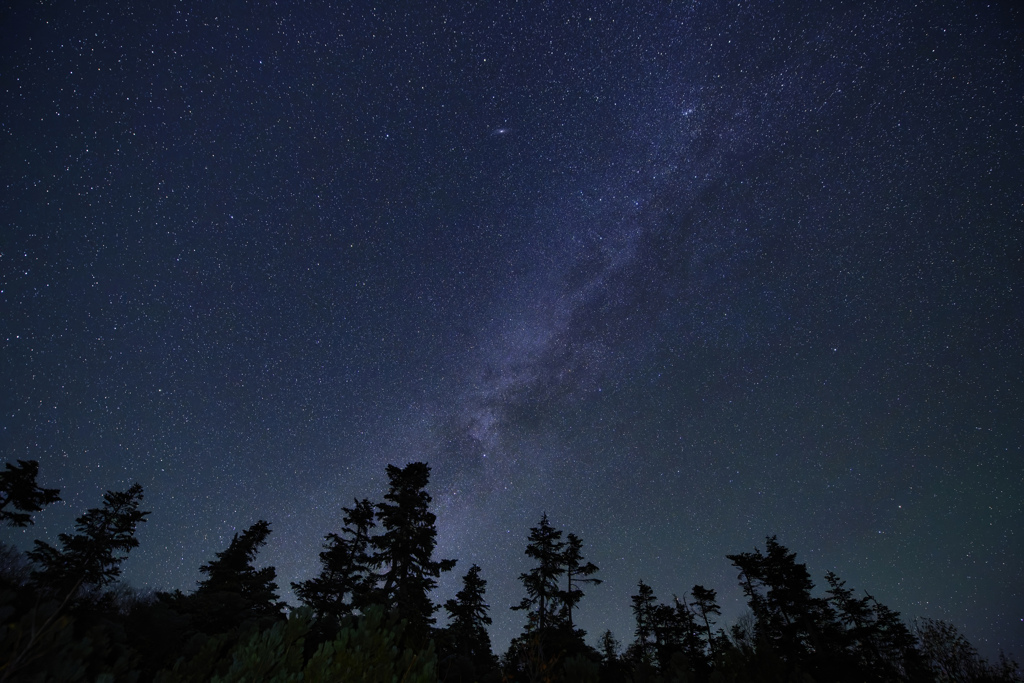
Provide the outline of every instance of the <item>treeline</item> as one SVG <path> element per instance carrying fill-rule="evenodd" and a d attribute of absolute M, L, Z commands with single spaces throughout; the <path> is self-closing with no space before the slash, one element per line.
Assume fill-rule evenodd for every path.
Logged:
<path fill-rule="evenodd" d="M 138 544 L 134 533 L 147 518 L 140 485 L 104 495 L 101 507 L 87 510 L 54 546 L 39 540 L 26 554 L 4 545 L 0 559 L 0 683 L 4 681 L 229 681 L 492 682 L 880 681 L 1022 681 L 1017 664 L 1002 656 L 998 664 L 989 663 L 948 623 L 925 619 L 908 628 L 897 613 L 866 594 L 860 597 L 832 572 L 825 577 L 828 589 L 818 596 L 806 566 L 772 536 L 761 550 L 730 555 L 750 611 L 729 629 L 720 624 L 716 590 L 699 585 L 663 603 L 642 580 L 629 600 L 636 627 L 625 647 L 608 630 L 591 645 L 574 620 L 588 588 L 600 583 L 599 568 L 585 558 L 583 540 L 553 527 L 545 515 L 529 533 L 525 550 L 533 567 L 519 576 L 525 595 L 512 609 L 525 614 L 524 630 L 498 658 L 487 634 L 491 619 L 481 567 L 470 566 L 455 597 L 438 606 L 430 597 L 442 572 L 452 571 L 456 560 L 435 558 L 436 526 L 428 488 L 430 468 L 423 462 L 402 467 L 387 466 L 389 488 L 381 503 L 358 499 L 342 510 L 341 528 L 325 536 L 318 575 L 291 585 L 302 606 L 290 609 L 281 601 L 274 567 L 256 568 L 256 559 L 272 528 L 262 519 L 238 535 L 199 570 L 202 576 L 193 592 L 168 591 L 140 594 L 118 581 L 123 561 Z M 59 490 L 39 487 L 37 462 L 19 461 L 0 472 L 0 524 L 29 527 L 34 513 L 59 500 Z M 439 627 L 437 615 L 444 611 L 447 625 Z"/>

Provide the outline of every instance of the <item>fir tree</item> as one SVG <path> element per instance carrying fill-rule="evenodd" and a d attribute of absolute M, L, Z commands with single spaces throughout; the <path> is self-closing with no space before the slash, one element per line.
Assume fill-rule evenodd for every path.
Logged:
<path fill-rule="evenodd" d="M 712 658 L 715 656 L 714 639 L 712 632 L 712 625 L 711 616 L 721 616 L 720 606 L 716 602 L 717 594 L 715 590 L 706 588 L 700 585 L 695 585 L 692 589 L 691 594 L 694 600 L 689 605 L 695 609 L 696 614 L 704 624 L 703 635 L 709 652 Z"/>
<path fill-rule="evenodd" d="M 373 557 L 374 565 L 385 569 L 380 578 L 383 584 L 379 597 L 387 605 L 397 609 L 401 617 L 408 620 L 408 634 L 410 638 L 426 638 L 430 627 L 436 621 L 434 615 L 437 608 L 428 595 L 436 586 L 441 572 L 451 570 L 455 565 L 455 560 L 433 560 L 433 554 L 436 544 L 436 516 L 428 510 L 431 498 L 425 489 L 429 481 L 430 468 L 423 462 L 413 462 L 402 468 L 390 465 L 386 468 L 391 487 L 385 497 L 386 502 L 377 505 L 377 518 L 384 530 L 382 534 L 372 538 L 369 543 L 376 551 Z"/>
<path fill-rule="evenodd" d="M 41 541 L 35 541 L 35 548 L 26 554 L 37 567 L 31 574 L 30 582 L 43 593 L 59 596 L 75 596 L 81 587 L 100 588 L 114 581 L 121 573 L 121 564 L 139 543 L 135 536 L 137 526 L 144 521 L 149 512 L 140 511 L 139 506 L 143 498 L 143 490 L 139 483 L 122 492 L 108 491 L 104 496 L 104 507 L 90 509 L 76 520 L 76 534 L 59 534 L 60 549 Z"/>
<path fill-rule="evenodd" d="M 37 483 L 38 469 L 38 462 L 33 460 L 28 461 L 18 460 L 16 466 L 6 462 L 4 470 L 0 472 L 0 524 L 6 524 L 13 527 L 27 527 L 33 523 L 30 513 L 39 512 L 46 505 L 59 501 L 59 489 L 40 488 Z"/>
<path fill-rule="evenodd" d="M 585 562 L 582 553 L 582 540 L 573 533 L 569 533 L 562 559 L 566 575 L 567 589 L 559 594 L 565 618 L 570 629 L 574 627 L 572 613 L 574 608 L 585 595 L 579 585 L 583 584 L 600 585 L 602 581 L 596 578 L 589 578 L 600 569 L 591 562 Z"/>
<path fill-rule="evenodd" d="M 556 624 L 555 617 L 560 613 L 558 609 L 562 595 L 558 586 L 559 579 L 565 572 L 563 552 L 566 543 L 561 540 L 562 532 L 549 525 L 547 515 L 543 514 L 538 526 L 531 529 L 525 554 L 537 561 L 537 565 L 529 571 L 520 575 L 519 579 L 523 584 L 527 594 L 518 605 L 512 607 L 513 610 L 523 610 L 529 612 L 528 631 L 537 630 L 542 631 Z"/>
<path fill-rule="evenodd" d="M 681 600 L 674 596 L 675 610 L 675 617 L 681 636 L 682 649 L 694 669 L 705 673 L 709 670 L 711 662 L 704 642 L 701 638 L 701 630 L 698 624 L 698 616 L 687 602 L 685 598 Z"/>
<path fill-rule="evenodd" d="M 757 639 L 771 645 L 781 657 L 792 665 L 808 660 L 811 655 L 822 651 L 821 636 L 834 620 L 834 614 L 826 601 L 812 596 L 813 584 L 805 564 L 795 562 L 796 555 L 783 546 L 773 536 L 766 539 L 766 550 L 727 556 L 740 571 L 741 584 L 755 617 L 755 627 Z"/>
<path fill-rule="evenodd" d="M 374 526 L 374 508 L 369 500 L 355 501 L 353 508 L 342 508 L 344 527 L 341 534 L 328 534 L 320 555 L 321 573 L 315 578 L 291 585 L 301 601 L 313 609 L 318 616 L 336 620 L 369 605 L 377 577 L 372 570 L 372 559 L 369 554 L 370 534 Z"/>
<path fill-rule="evenodd" d="M 640 665 L 649 666 L 653 663 L 653 644 L 655 620 L 655 610 L 656 604 L 653 589 L 641 580 L 638 584 L 638 594 L 631 596 L 632 609 L 636 623 L 635 634 L 635 645 Z"/>
<path fill-rule="evenodd" d="M 602 635 L 599 642 L 598 652 L 600 656 L 600 680 L 604 683 L 626 683 L 634 680 L 630 673 L 628 665 L 619 654 L 621 645 L 610 630 L 606 630 Z"/>
<path fill-rule="evenodd" d="M 869 636 L 872 642 L 871 653 L 877 657 L 872 668 L 883 678 L 889 680 L 911 681 L 924 680 L 928 677 L 927 668 L 921 653 L 918 649 L 918 640 L 900 618 L 900 614 L 875 600 L 873 596 L 866 594 L 871 607 L 873 625 Z"/>
<path fill-rule="evenodd" d="M 610 629 L 604 632 L 601 637 L 599 650 L 602 656 L 602 662 L 607 665 L 618 664 L 620 644 Z"/>
<path fill-rule="evenodd" d="M 687 610 L 679 613 L 670 606 L 663 604 L 654 604 L 651 609 L 650 627 L 653 635 L 653 644 L 654 660 L 662 672 L 666 672 L 674 654 L 684 649 L 684 638 L 687 632 L 685 618 L 690 615 Z"/>
<path fill-rule="evenodd" d="M 469 660 L 477 677 L 497 667 L 497 660 L 492 651 L 491 641 L 486 627 L 493 622 L 488 613 L 489 607 L 484 598 L 486 582 L 480 575 L 481 568 L 474 564 L 463 578 L 463 586 L 454 599 L 450 599 L 443 605 L 449 616 L 449 625 L 444 634 L 448 655 Z M 472 679 L 474 674 L 461 677 Z"/>
<path fill-rule="evenodd" d="M 197 589 L 187 600 L 187 609 L 194 614 L 201 629 L 211 633 L 228 631 L 247 621 L 256 620 L 262 622 L 271 621 L 281 617 L 284 606 L 277 595 L 276 570 L 271 566 L 256 569 L 253 564 L 260 549 L 266 542 L 271 532 L 268 521 L 260 520 L 240 534 L 235 534 L 227 549 L 216 553 L 216 559 L 200 567 L 200 572 L 207 577 L 200 581 Z"/>
<path fill-rule="evenodd" d="M 862 598 L 854 598 L 853 593 L 835 573 L 829 572 L 825 577 L 830 587 L 827 593 L 829 602 L 833 607 L 837 617 L 836 651 L 841 650 L 847 654 L 853 666 L 859 667 L 865 680 L 917 680 L 925 669 L 920 653 L 917 649 L 917 640 L 906 625 L 899 619 L 899 613 L 890 609 L 867 594 Z"/>

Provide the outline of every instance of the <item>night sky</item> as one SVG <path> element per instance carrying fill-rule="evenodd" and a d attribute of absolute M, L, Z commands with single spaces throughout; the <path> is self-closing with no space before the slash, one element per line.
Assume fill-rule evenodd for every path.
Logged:
<path fill-rule="evenodd" d="M 154 3 L 12 3 L 0 18 L 0 443 L 4 460 L 38 459 L 41 484 L 60 487 L 64 502 L 44 511 L 30 530 L 3 530 L 2 539 L 27 548 L 33 538 L 53 539 L 107 491 L 141 482 L 151 515 L 124 570 L 134 586 L 193 589 L 201 565 L 256 519 L 269 519 L 274 533 L 259 559 L 277 567 L 280 586 L 315 575 L 322 537 L 341 528 L 340 506 L 386 492 L 385 464 L 429 461 L 441 556 L 460 560 L 437 595 L 446 598 L 472 563 L 482 566 L 500 652 L 526 621 L 507 608 L 521 599 L 526 537 L 545 511 L 556 527 L 579 534 L 605 583 L 589 590 L 576 616 L 593 644 L 604 629 L 632 640 L 629 598 L 641 578 L 665 601 L 699 583 L 719 590 L 727 625 L 745 610 L 727 554 L 754 550 L 772 533 L 806 562 L 820 589 L 829 569 L 905 615 L 950 619 L 989 657 L 1001 647 L 1024 656 L 1024 89 L 1024 15 L 1001 2 L 488 2 L 474 3 Z"/>

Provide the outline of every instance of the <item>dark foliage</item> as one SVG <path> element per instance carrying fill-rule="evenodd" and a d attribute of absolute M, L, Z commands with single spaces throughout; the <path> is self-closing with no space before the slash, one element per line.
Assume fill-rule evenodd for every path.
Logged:
<path fill-rule="evenodd" d="M 715 590 L 695 584 L 688 595 L 660 604 L 651 587 L 641 581 L 630 603 L 636 623 L 634 639 L 624 653 L 610 630 L 599 638 L 600 652 L 589 646 L 572 619 L 586 585 L 598 586 L 597 567 L 583 558 L 581 539 L 551 527 L 546 515 L 530 532 L 526 552 L 537 564 L 519 577 L 528 595 L 515 608 L 530 612 L 527 625 L 498 662 L 487 631 L 491 621 L 480 567 L 474 564 L 463 577 L 461 590 L 443 605 L 450 621 L 445 628 L 431 628 L 437 607 L 429 599 L 441 572 L 450 569 L 455 561 L 433 559 L 437 531 L 426 489 L 430 469 L 423 463 L 388 468 L 390 487 L 383 504 L 364 499 L 343 510 L 343 530 L 326 536 L 319 576 L 292 585 L 306 606 L 284 617 L 273 567 L 256 568 L 256 558 L 270 535 L 270 524 L 261 520 L 238 535 L 200 571 L 203 577 L 194 592 L 141 594 L 116 581 L 127 553 L 138 545 L 134 531 L 149 513 L 140 511 L 142 487 L 105 494 L 104 505 L 77 518 L 74 534 L 61 534 L 59 548 L 39 541 L 28 554 L 0 546 L 0 682 L 18 680 L 190 681 L 297 680 L 548 682 L 636 683 L 776 681 L 1013 683 L 1023 681 L 1018 665 L 1006 656 L 991 664 L 950 624 L 924 618 L 911 630 L 898 615 L 868 593 L 858 594 L 833 573 L 826 574 L 827 591 L 819 597 L 805 565 L 774 537 L 767 538 L 765 549 L 730 555 L 751 611 L 726 632 L 715 623 L 721 613 Z M 22 466 L 11 471 L 37 473 Z"/>
<path fill-rule="evenodd" d="M 560 610 L 562 594 L 559 588 L 559 580 L 565 572 L 563 553 L 565 542 L 561 540 L 563 532 L 551 526 L 545 513 L 537 527 L 531 528 L 525 553 L 536 561 L 536 566 L 519 577 L 527 593 L 520 603 L 511 609 L 528 611 L 527 631 L 536 630 L 543 631 L 553 625 Z"/>
<path fill-rule="evenodd" d="M 3 471 L 0 471 L 0 523 L 15 527 L 26 527 L 34 523 L 30 513 L 39 512 L 46 505 L 59 501 L 59 489 L 40 488 L 37 483 L 38 462 L 33 460 L 28 461 L 18 460 L 16 465 L 6 463 Z"/>
<path fill-rule="evenodd" d="M 569 628 L 573 629 L 572 611 L 584 596 L 582 585 L 600 585 L 602 581 L 591 576 L 600 570 L 591 562 L 585 562 L 582 553 L 582 540 L 573 533 L 568 533 L 565 548 L 562 557 L 566 578 L 566 589 L 558 594 L 562 605 L 563 611 L 560 617 L 566 621 Z"/>
<path fill-rule="evenodd" d="M 992 664 L 980 656 L 977 651 L 957 629 L 954 625 L 943 621 L 925 618 L 918 621 L 915 628 L 919 642 L 919 652 L 929 676 L 938 681 L 987 683 L 1001 681 L 1023 681 L 1018 663 L 1002 654 L 997 664 Z"/>
<path fill-rule="evenodd" d="M 480 575 L 481 568 L 474 564 L 463 578 L 463 586 L 454 599 L 449 600 L 443 605 L 449 616 L 449 626 L 436 633 L 440 658 L 442 676 L 447 681 L 474 681 L 497 669 L 498 661 L 493 652 L 487 628 L 493 621 L 488 613 L 489 607 L 484 598 L 486 582 Z"/>
<path fill-rule="evenodd" d="M 638 584 L 638 592 L 631 597 L 632 609 L 636 624 L 634 642 L 628 653 L 638 667 L 646 668 L 651 667 L 654 661 L 654 633 L 656 600 L 652 588 L 640 580 Z"/>
<path fill-rule="evenodd" d="M 291 584 L 302 603 L 312 608 L 318 617 L 336 623 L 343 617 L 363 608 L 371 603 L 377 578 L 373 571 L 374 560 L 369 553 L 372 531 L 375 525 L 373 504 L 367 499 L 354 501 L 353 508 L 342 508 L 344 526 L 340 534 L 328 534 L 320 554 L 321 572 L 316 578 Z"/>
<path fill-rule="evenodd" d="M 518 576 L 528 594 L 511 609 L 529 612 L 525 632 L 513 641 L 504 657 L 505 671 L 515 680 L 534 680 L 539 676 L 596 676 L 600 667 L 601 655 L 585 643 L 585 632 L 574 627 L 572 619 L 573 610 L 584 596 L 582 585 L 599 585 L 601 581 L 591 576 L 599 570 L 593 563 L 586 562 L 582 552 L 582 541 L 575 534 L 569 534 L 566 541 L 562 541 L 562 531 L 554 528 L 544 513 L 537 527 L 531 528 L 525 553 L 537 562 L 533 568 Z"/>
<path fill-rule="evenodd" d="M 193 622 L 199 630 L 208 633 L 225 632 L 249 622 L 267 623 L 282 617 L 284 606 L 277 595 L 276 572 L 274 567 L 255 568 L 254 563 L 260 549 L 266 542 L 271 532 L 269 522 L 260 519 L 241 534 L 235 534 L 227 549 L 216 553 L 216 559 L 202 566 L 199 571 L 207 577 L 199 582 L 197 590 L 183 604 L 185 611 L 193 615 Z"/>
<path fill-rule="evenodd" d="M 76 519 L 75 534 L 62 533 L 58 537 L 60 544 L 59 548 L 37 539 L 34 549 L 26 554 L 35 566 L 29 581 L 39 593 L 55 597 L 76 596 L 82 588 L 91 589 L 102 588 L 115 580 L 121 574 L 121 564 L 139 543 L 135 536 L 137 526 L 144 521 L 149 512 L 138 510 L 144 494 L 140 484 L 135 484 L 123 492 L 108 491 L 103 497 L 104 507 L 91 509 Z"/>
<path fill-rule="evenodd" d="M 689 604 L 694 610 L 696 615 L 704 626 L 702 633 L 704 644 L 712 657 L 715 653 L 714 642 L 712 631 L 712 618 L 721 614 L 720 607 L 717 603 L 717 593 L 712 589 L 708 589 L 700 585 L 695 585 L 691 591 L 693 602 Z"/>
<path fill-rule="evenodd" d="M 780 544 L 774 536 L 767 539 L 765 554 L 760 551 L 727 556 L 740 571 L 740 582 L 756 620 L 755 631 L 757 639 L 768 643 L 783 660 L 791 662 L 805 661 L 819 649 L 823 629 L 833 620 L 830 607 L 824 599 L 812 597 L 813 584 L 805 565 L 795 561 L 796 555 Z"/>
<path fill-rule="evenodd" d="M 443 571 L 449 571 L 455 567 L 455 560 L 433 560 L 433 554 L 436 544 L 436 517 L 429 509 L 431 498 L 425 489 L 429 481 L 430 468 L 423 462 L 414 462 L 401 469 L 389 464 L 387 471 L 390 487 L 384 498 L 387 502 L 377 504 L 377 518 L 384 532 L 370 539 L 370 544 L 375 551 L 372 563 L 384 570 L 380 577 L 381 588 L 374 595 L 375 600 L 398 611 L 399 616 L 408 622 L 406 637 L 422 641 L 428 637 L 437 608 L 428 595 L 437 585 L 437 579 Z"/>

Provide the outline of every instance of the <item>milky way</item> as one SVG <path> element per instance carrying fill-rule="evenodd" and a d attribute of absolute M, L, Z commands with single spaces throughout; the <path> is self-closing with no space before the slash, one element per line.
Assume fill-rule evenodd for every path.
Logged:
<path fill-rule="evenodd" d="M 282 586 L 315 573 L 318 546 L 353 497 L 381 498 L 385 464 L 429 460 L 442 556 L 460 559 L 440 596 L 475 562 L 488 582 L 498 648 L 518 633 L 525 536 L 545 511 L 557 527 L 577 533 L 605 579 L 582 602 L 578 620 L 593 641 L 606 627 L 630 639 L 629 596 L 641 578 L 665 601 L 699 583 L 720 590 L 727 623 L 744 610 L 726 554 L 751 550 L 772 533 L 799 554 L 818 582 L 829 569 L 906 615 L 950 618 L 987 654 L 1024 643 L 1024 596 L 1017 581 L 1024 552 L 1021 300 L 1021 24 L 1019 12 L 1000 6 L 774 3 L 656 3 L 360 9 L 268 7 L 152 10 L 26 7 L 13 13 L 3 54 L 4 225 L 0 251 L 4 458 L 37 458 L 45 484 L 59 486 L 66 502 L 40 515 L 35 529 L 3 533 L 19 545 L 54 536 L 105 490 L 141 481 L 153 513 L 125 569 L 138 586 L 190 588 L 201 565 L 239 529 L 265 517 L 275 530 L 263 558 L 277 567 Z"/>

